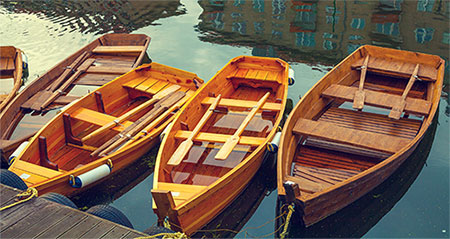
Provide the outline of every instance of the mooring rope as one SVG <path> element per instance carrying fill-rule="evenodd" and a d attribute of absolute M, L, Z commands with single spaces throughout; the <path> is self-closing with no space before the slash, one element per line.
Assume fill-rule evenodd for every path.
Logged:
<path fill-rule="evenodd" d="M 288 206 L 289 211 L 287 216 L 286 219 L 284 226 L 283 232 L 280 234 L 280 238 L 283 239 L 285 238 L 288 232 L 288 229 L 290 221 L 292 215 L 295 210 L 294 209 L 294 204 L 292 204 Z"/>
<path fill-rule="evenodd" d="M 188 238 L 186 234 L 179 232 L 176 232 L 172 233 L 159 233 L 154 235 L 142 237 L 138 237 L 134 239 L 149 239 L 158 237 L 162 236 L 163 239 L 167 239 L 171 238 L 176 239 L 186 239 Z"/>
<path fill-rule="evenodd" d="M 5 206 L 1 208 L 0 207 L 0 211 L 2 211 L 6 209 L 10 208 L 19 204 L 30 200 L 34 197 L 36 197 L 38 196 L 38 192 L 35 188 L 31 187 L 25 191 L 16 195 L 17 198 L 27 197 L 26 199 L 20 200 L 9 205 Z"/>

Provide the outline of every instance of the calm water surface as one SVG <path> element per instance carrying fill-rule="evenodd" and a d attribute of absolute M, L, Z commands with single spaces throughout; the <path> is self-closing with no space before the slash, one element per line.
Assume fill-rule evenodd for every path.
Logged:
<path fill-rule="evenodd" d="M 450 5 L 449 1 L 433 0 L 312 1 L 288 0 L 264 1 L 260 0 L 206 1 L 122 1 L 107 2 L 35 1 L 1 1 L 0 6 L 0 45 L 14 45 L 26 53 L 30 67 L 30 81 L 48 70 L 57 63 L 104 33 L 117 32 L 145 33 L 152 38 L 147 54 L 154 61 L 196 73 L 206 81 L 232 58 L 241 55 L 250 55 L 279 57 L 289 62 L 296 73 L 296 84 L 290 87 L 288 96 L 295 106 L 299 98 L 333 66 L 361 45 L 366 44 L 437 54 L 446 60 L 447 72 L 436 125 L 415 153 L 399 171 L 384 184 L 360 200 L 306 232 L 292 232 L 293 236 L 346 237 L 424 237 L 449 238 L 449 123 L 448 68 L 450 37 Z M 74 198 L 80 207 L 88 207 L 98 203 L 110 203 L 125 213 L 137 230 L 143 230 L 155 223 L 156 218 L 151 209 L 152 164 L 157 150 L 153 150 L 127 172 L 117 176 L 114 181 L 99 186 L 87 193 Z M 233 228 L 238 231 L 245 229 L 235 237 L 273 237 L 276 199 L 276 191 L 271 183 L 275 178 L 272 171 L 265 171 L 253 181 L 245 194 L 207 228 Z M 216 233 L 216 236 L 229 237 L 235 233 Z M 7 85 L 1 82 L 0 91 Z"/>

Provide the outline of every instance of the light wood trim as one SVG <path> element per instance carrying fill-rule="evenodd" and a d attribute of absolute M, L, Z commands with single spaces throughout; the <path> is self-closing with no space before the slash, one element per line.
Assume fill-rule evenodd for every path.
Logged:
<path fill-rule="evenodd" d="M 180 89 L 181 87 L 177 85 L 174 85 L 170 87 L 165 89 L 166 90 L 161 91 L 148 100 L 137 107 L 129 111 L 112 121 L 104 125 L 81 139 L 83 143 L 84 142 L 98 135 L 130 118 L 132 116 L 138 113 L 144 109 L 155 103 L 160 100 L 164 97 Z"/>
<path fill-rule="evenodd" d="M 397 119 L 398 120 L 403 112 L 404 109 L 406 104 L 406 98 L 414 83 L 416 81 L 417 75 L 419 68 L 419 64 L 417 64 L 412 74 L 404 91 L 401 97 L 401 101 L 394 102 L 396 103 L 392 108 L 392 109 L 389 114 L 389 118 Z"/>
<path fill-rule="evenodd" d="M 146 50 L 146 47 L 144 46 L 96 46 L 98 47 L 94 48 L 92 52 L 95 53 L 101 54 L 103 53 L 107 54 L 114 53 L 139 53 Z"/>
<path fill-rule="evenodd" d="M 196 126 L 187 139 L 180 144 L 172 155 L 167 164 L 170 165 L 179 165 L 180 163 L 186 155 L 193 145 L 193 140 L 195 136 L 199 133 L 201 129 L 205 124 L 213 113 L 213 112 L 221 98 L 221 97 L 220 93 L 215 100 L 210 106 L 207 111 L 200 120 L 197 124 Z"/>
<path fill-rule="evenodd" d="M 395 153 L 399 151 L 408 144 L 411 140 L 393 136 L 376 133 L 357 130 L 341 127 L 333 123 L 321 122 L 305 119 L 298 119 L 293 129 L 293 132 L 298 134 L 316 137 L 340 143 L 344 143 L 365 148 L 376 150 L 389 153 Z"/>
<path fill-rule="evenodd" d="M 74 113 L 70 114 L 71 118 L 77 119 L 82 121 L 91 123 L 97 125 L 102 126 L 115 120 L 117 118 L 116 117 L 98 112 L 90 109 L 84 108 L 79 108 L 79 109 L 74 112 Z M 125 128 L 132 124 L 134 122 L 129 121 L 125 121 L 121 124 L 124 126 L 119 126 L 113 127 L 113 129 L 120 132 L 121 131 Z"/>
<path fill-rule="evenodd" d="M 201 141 L 217 143 L 225 143 L 226 141 L 231 135 L 220 134 L 201 132 L 194 138 L 194 141 Z M 239 144 L 245 145 L 258 146 L 262 144 L 266 139 L 267 138 L 253 137 L 245 136 L 241 136 L 239 140 Z M 184 131 L 181 130 L 177 131 L 174 137 L 178 139 L 187 139 L 191 133 L 191 131 Z"/>
<path fill-rule="evenodd" d="M 61 172 L 49 169 L 50 168 L 43 167 L 35 164 L 20 160 L 16 160 L 15 165 L 14 163 L 14 168 L 28 172 L 29 172 L 34 175 L 36 175 L 47 178 L 51 178 L 62 174 Z"/>
<path fill-rule="evenodd" d="M 267 92 L 257 103 L 244 120 L 241 124 L 240 126 L 231 137 L 229 137 L 217 154 L 216 153 L 215 159 L 224 160 L 227 158 L 232 151 L 234 147 L 238 144 L 240 135 L 242 134 L 247 126 L 254 117 L 258 111 L 266 101 L 268 98 L 271 92 Z"/>
<path fill-rule="evenodd" d="M 237 107 L 250 108 L 256 105 L 258 101 L 250 101 L 244 100 L 230 99 L 222 98 L 219 103 L 218 105 L 224 107 Z M 282 104 L 279 103 L 265 102 L 261 108 L 263 110 L 280 111 L 281 109 Z M 212 104 L 215 99 L 214 97 L 206 97 L 202 100 L 201 104 L 205 105 L 209 105 Z"/>
<path fill-rule="evenodd" d="M 365 104 L 385 108 L 392 108 L 396 102 L 401 101 L 401 96 L 369 90 L 365 90 Z M 358 89 L 355 87 L 346 86 L 342 85 L 333 84 L 322 92 L 322 96 L 348 101 L 352 101 L 355 93 Z M 406 98 L 406 105 L 404 111 L 415 114 L 424 115 L 428 115 L 432 104 L 432 102 L 420 99 L 412 98 L 408 97 L 410 98 Z"/>
<path fill-rule="evenodd" d="M 367 55 L 364 61 L 361 72 L 359 86 L 358 91 L 356 91 L 353 102 L 353 108 L 358 109 L 362 109 L 364 105 L 365 93 L 363 90 L 364 82 L 366 77 L 367 67 L 369 59 L 369 55 Z"/>

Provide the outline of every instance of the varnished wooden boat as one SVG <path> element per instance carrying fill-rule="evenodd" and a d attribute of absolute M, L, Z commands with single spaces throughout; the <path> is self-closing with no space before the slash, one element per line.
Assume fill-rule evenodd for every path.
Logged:
<path fill-rule="evenodd" d="M 241 56 L 233 59 L 204 85 L 182 109 L 165 134 L 156 161 L 152 194 L 154 202 L 153 208 L 161 223 L 167 215 L 174 230 L 182 231 L 191 235 L 212 219 L 241 192 L 260 167 L 267 144 L 274 136 L 283 116 L 287 95 L 289 65 L 281 59 L 245 56 Z"/>
<path fill-rule="evenodd" d="M 23 62 L 22 57 L 21 50 L 16 48 L 12 46 L 0 46 L 0 79 L 6 79 L 10 78 L 13 79 L 13 86 L 8 94 L 0 94 L 0 112 L 2 112 L 6 105 L 12 100 L 19 90 L 23 83 L 22 77 L 23 75 Z"/>
<path fill-rule="evenodd" d="M 294 202 L 305 226 L 307 227 L 336 212 L 367 193 L 391 175 L 415 149 L 429 127 L 437 110 L 443 82 L 445 62 L 440 57 L 431 55 L 372 46 L 362 46 L 346 58 L 322 78 L 297 104 L 288 118 L 284 127 L 278 153 L 278 191 L 281 199 L 289 203 Z"/>
<path fill-rule="evenodd" d="M 151 63 L 140 67 L 110 82 L 70 105 L 47 124 L 32 138 L 27 146 L 12 163 L 8 170 L 12 171 L 22 178 L 28 186 L 36 188 L 40 194 L 55 192 L 69 196 L 77 193 L 89 186 L 99 182 L 106 177 L 120 170 L 139 158 L 158 142 L 158 136 L 173 118 L 175 113 L 194 93 L 203 82 L 196 74 L 191 73 L 155 63 Z"/>
<path fill-rule="evenodd" d="M 14 135 L 14 140 L 10 140 L 16 128 L 26 115 L 29 119 L 32 114 L 34 116 L 32 122 L 27 122 L 21 126 L 39 123 L 46 123 L 45 115 L 48 111 L 65 105 L 83 96 L 70 92 L 74 87 L 82 85 L 95 86 L 101 86 L 113 79 L 135 68 L 140 65 L 144 57 L 150 41 L 149 37 L 143 34 L 106 34 L 95 40 L 59 63 L 47 72 L 26 86 L 4 109 L 0 114 L 0 148 L 2 155 L 2 160 L 7 159 L 17 146 L 36 132 L 36 128 L 21 128 L 21 135 Z M 42 115 L 41 119 L 36 115 Z"/>

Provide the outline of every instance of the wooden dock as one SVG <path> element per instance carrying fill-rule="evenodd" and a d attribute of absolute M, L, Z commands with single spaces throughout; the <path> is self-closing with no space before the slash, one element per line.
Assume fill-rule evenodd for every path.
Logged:
<path fill-rule="evenodd" d="M 0 212 L 0 237 L 3 238 L 133 238 L 147 235 L 141 232 L 135 230 L 69 207 L 38 197 Z M 0 184 L 0 207 L 13 203 L 17 194 L 22 191 Z"/>

